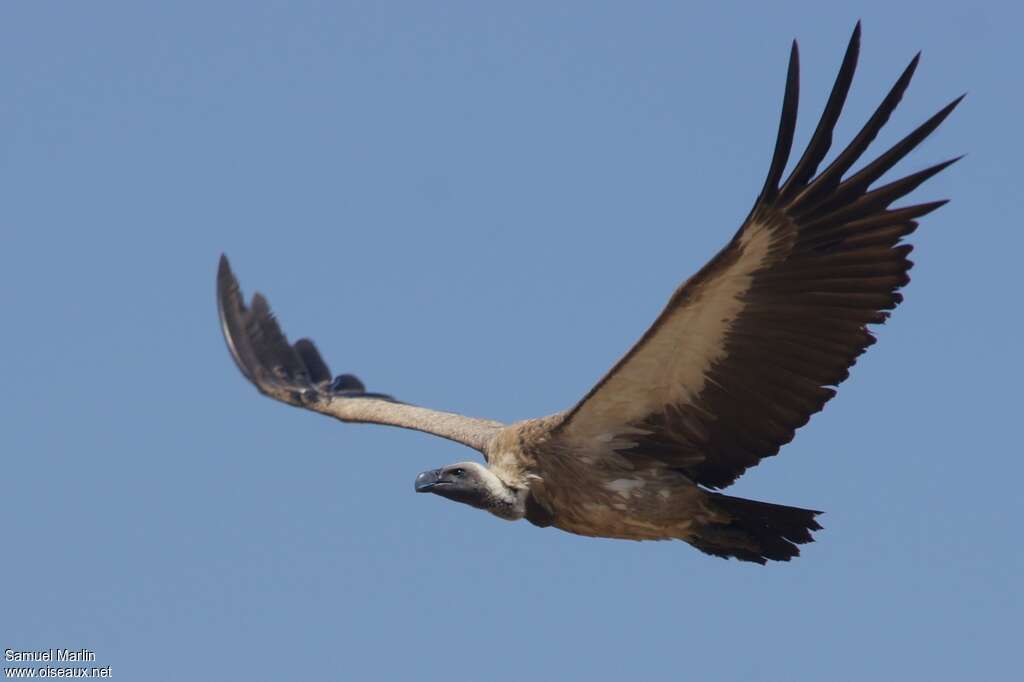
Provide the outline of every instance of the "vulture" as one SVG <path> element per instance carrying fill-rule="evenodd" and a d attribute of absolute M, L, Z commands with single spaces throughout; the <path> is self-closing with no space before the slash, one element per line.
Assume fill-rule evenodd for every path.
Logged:
<path fill-rule="evenodd" d="M 430 433 L 478 450 L 487 464 L 467 460 L 418 474 L 415 489 L 484 510 L 496 516 L 588 536 L 637 540 L 681 539 L 708 555 L 760 563 L 791 560 L 819 528 L 818 511 L 740 498 L 719 493 L 762 459 L 776 454 L 832 397 L 856 360 L 876 340 L 867 326 L 883 323 L 902 298 L 899 291 L 909 280 L 911 246 L 901 242 L 918 226 L 918 219 L 945 204 L 941 200 L 892 208 L 894 203 L 958 159 L 951 159 L 876 187 L 876 182 L 938 127 L 964 96 L 954 100 L 875 159 L 850 172 L 900 102 L 920 59 L 916 55 L 854 138 L 819 173 L 850 88 L 859 53 L 860 23 L 854 29 L 825 108 L 805 150 L 784 179 L 797 119 L 799 58 L 796 40 L 792 43 L 778 133 L 766 180 L 747 218 L 728 244 L 675 291 L 651 327 L 580 401 L 563 412 L 509 424 L 420 407 L 368 389 L 353 374 L 332 375 L 312 340 L 288 341 L 261 293 L 246 304 L 226 256 L 221 256 L 217 278 L 218 317 L 230 353 L 243 375 L 265 396 L 347 422 L 389 425 Z"/>

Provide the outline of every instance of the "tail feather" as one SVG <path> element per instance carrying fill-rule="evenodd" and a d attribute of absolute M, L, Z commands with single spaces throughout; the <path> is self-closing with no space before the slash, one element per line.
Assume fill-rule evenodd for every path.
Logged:
<path fill-rule="evenodd" d="M 814 518 L 822 512 L 728 496 L 718 493 L 709 493 L 709 501 L 712 509 L 727 516 L 729 520 L 723 523 L 709 523 L 701 527 L 688 542 L 705 553 L 724 558 L 734 557 L 740 560 L 765 564 L 767 560 L 788 561 L 799 554 L 798 545 L 814 541 L 811 532 L 822 528 Z"/>

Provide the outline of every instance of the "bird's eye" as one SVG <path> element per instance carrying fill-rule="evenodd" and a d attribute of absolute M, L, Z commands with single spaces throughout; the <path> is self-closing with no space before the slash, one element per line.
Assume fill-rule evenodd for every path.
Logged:
<path fill-rule="evenodd" d="M 465 470 L 462 468 L 457 468 L 450 471 L 452 475 L 457 477 L 461 477 L 465 475 Z"/>

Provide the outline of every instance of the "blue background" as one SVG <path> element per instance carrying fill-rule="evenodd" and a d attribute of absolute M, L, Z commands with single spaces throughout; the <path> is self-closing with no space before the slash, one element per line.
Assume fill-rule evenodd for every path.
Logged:
<path fill-rule="evenodd" d="M 683 679 L 1008 679 L 1020 644 L 1022 551 L 1020 484 L 1021 214 L 1021 12 L 1006 3 L 862 3 L 842 10 L 809 4 L 565 3 L 282 3 L 3 3 L 0 13 L 0 297 L 2 306 L 0 648 L 88 647 L 120 679 Z M 683 544 L 595 540 L 508 522 L 411 490 L 414 474 L 473 454 L 451 443 L 400 430 L 344 425 L 260 398 L 233 367 L 219 335 L 213 296 L 217 256 L 226 250 L 247 293 L 266 292 L 291 337 L 313 336 L 335 371 L 356 371 L 370 387 L 413 402 L 509 421 L 555 412 L 574 403 L 651 322 L 673 289 L 731 237 L 763 182 L 775 136 L 790 39 L 801 41 L 803 99 L 797 147 L 810 137 L 856 18 L 864 18 L 862 59 L 837 140 L 850 139 L 918 48 L 925 52 L 915 83 L 872 152 L 878 153 L 965 89 L 966 103 L 897 172 L 907 172 L 961 153 L 969 156 L 913 194 L 913 200 L 954 199 L 914 235 L 916 267 L 903 304 L 833 402 L 777 456 L 745 475 L 731 493 L 826 510 L 818 540 L 795 562 L 762 567 L 706 557 Z"/>

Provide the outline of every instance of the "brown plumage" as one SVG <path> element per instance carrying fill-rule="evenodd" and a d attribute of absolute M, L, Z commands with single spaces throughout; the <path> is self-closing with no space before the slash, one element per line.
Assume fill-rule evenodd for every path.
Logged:
<path fill-rule="evenodd" d="M 873 184 L 939 126 L 961 99 L 956 99 L 862 169 L 847 175 L 884 125 L 906 90 L 919 59 L 914 58 L 859 133 L 819 174 L 855 71 L 861 31 L 857 24 L 826 107 L 807 148 L 783 182 L 796 124 L 798 89 L 798 50 L 793 42 L 777 142 L 766 181 L 747 219 L 728 245 L 677 290 L 650 329 L 578 404 L 563 413 L 509 425 L 411 406 L 381 394 L 367 393 L 359 379 L 345 374 L 334 380 L 314 345 L 306 339 L 289 345 L 259 293 L 247 308 L 224 256 L 217 277 L 221 324 L 231 353 L 244 375 L 268 396 L 347 421 L 387 424 L 429 432 L 475 448 L 486 456 L 487 467 L 468 461 L 419 475 L 416 488 L 512 518 L 584 535 L 631 539 L 683 539 L 708 554 L 757 562 L 791 559 L 818 528 L 814 511 L 730 497 L 717 492 L 763 458 L 774 455 L 833 395 L 857 359 L 875 340 L 866 325 L 882 323 L 901 300 L 898 290 L 909 281 L 911 247 L 900 242 L 917 228 L 916 220 L 945 203 L 939 200 L 890 210 L 889 206 L 956 160 L 947 161 L 873 189 Z"/>

